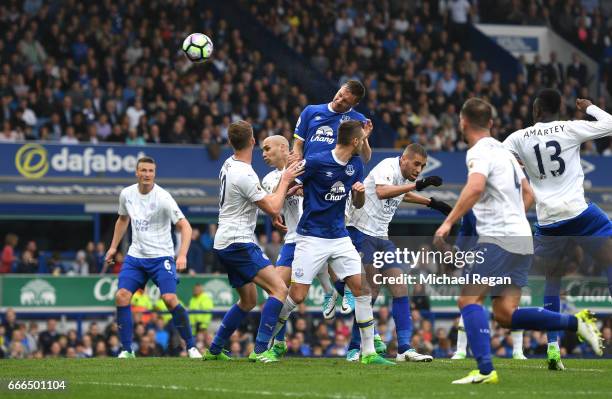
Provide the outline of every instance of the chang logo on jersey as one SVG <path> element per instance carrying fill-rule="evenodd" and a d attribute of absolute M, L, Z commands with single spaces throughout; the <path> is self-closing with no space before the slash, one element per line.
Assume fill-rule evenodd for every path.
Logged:
<path fill-rule="evenodd" d="M 140 219 L 132 219 L 131 223 L 132 222 L 136 231 L 140 232 L 144 232 L 148 231 L 150 226 L 150 222 L 148 220 Z"/>
<path fill-rule="evenodd" d="M 346 195 L 346 190 L 344 185 L 341 181 L 337 181 L 339 182 L 334 183 L 331 188 L 329 193 L 326 194 L 324 198 L 328 201 L 339 201 L 343 199 Z"/>
<path fill-rule="evenodd" d="M 311 139 L 310 141 L 313 142 L 322 142 L 330 144 L 333 144 L 335 141 L 333 130 L 331 127 L 327 126 L 320 126 L 316 131 L 314 135 Z"/>
<path fill-rule="evenodd" d="M 50 170 L 56 172 L 71 172 L 86 176 L 102 173 L 119 173 L 124 172 L 131 173 L 135 172 L 137 160 L 146 154 L 141 151 L 134 155 L 128 155 L 122 156 L 115 153 L 113 148 L 99 149 L 92 147 L 63 147 L 56 153 L 52 155 L 48 152 L 53 152 L 52 147 L 47 148 L 39 144 L 28 143 L 20 147 L 15 156 L 15 166 L 18 172 L 26 178 L 35 179 L 45 176 Z"/>

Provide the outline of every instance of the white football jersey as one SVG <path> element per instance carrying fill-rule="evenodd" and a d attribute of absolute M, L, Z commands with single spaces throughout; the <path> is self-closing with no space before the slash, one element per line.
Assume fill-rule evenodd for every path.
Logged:
<path fill-rule="evenodd" d="M 257 175 L 250 164 L 237 160 L 232 156 L 225 161 L 219 174 L 220 184 L 219 225 L 214 241 L 214 249 L 223 249 L 234 243 L 257 243 L 254 232 L 257 220 L 258 208 L 255 202 L 264 198 L 266 194 L 261 186 Z"/>
<path fill-rule="evenodd" d="M 385 158 L 373 168 L 364 181 L 366 190 L 365 195 L 365 203 L 363 207 L 359 209 L 351 206 L 348 224 L 348 226 L 352 226 L 364 233 L 371 236 L 382 237 L 388 237 L 388 227 L 398 207 L 403 200 L 404 194 L 388 199 L 380 200 L 376 193 L 376 185 L 402 185 L 411 182 L 404 178 L 401 172 L 399 164 L 399 157 Z"/>
<path fill-rule="evenodd" d="M 544 123 L 537 123 L 533 126 L 514 132 L 504 141 L 504 145 L 519 157 L 525 167 L 535 194 L 538 223 L 543 226 L 572 218 L 578 215 L 587 208 L 583 185 L 584 175 L 580 160 L 580 145 L 586 141 L 606 136 L 612 133 L 612 115 L 591 104 L 586 110 L 588 114 L 596 118 L 596 122 L 586 121 L 556 121 Z"/>
<path fill-rule="evenodd" d="M 156 184 L 150 192 L 144 195 L 139 192 L 138 185 L 134 184 L 123 189 L 120 194 L 118 215 L 128 215 L 131 221 L 132 241 L 127 254 L 137 258 L 153 258 L 169 256 L 175 257 L 174 246 L 171 235 L 171 223 L 176 224 L 184 216 L 176 202 L 168 192 Z"/>
<path fill-rule="evenodd" d="M 487 177 L 485 190 L 473 209 L 476 219 L 476 228 L 480 242 L 494 243 L 510 252 L 520 254 L 528 254 L 533 253 L 533 245 L 531 237 L 531 229 L 526 217 L 521 189 L 521 180 L 525 178 L 520 166 L 512 153 L 505 148 L 502 143 L 491 137 L 481 138 L 467 153 L 466 158 L 468 174 L 479 173 Z"/>
<path fill-rule="evenodd" d="M 295 243 L 296 231 L 298 223 L 302 214 L 302 208 L 303 196 L 293 195 L 286 197 L 283 207 L 282 212 L 285 219 L 285 223 L 287 230 L 284 241 L 286 243 Z M 266 175 L 262 181 L 262 185 L 265 191 L 270 194 L 274 192 L 280 181 L 283 172 L 277 169 Z"/>

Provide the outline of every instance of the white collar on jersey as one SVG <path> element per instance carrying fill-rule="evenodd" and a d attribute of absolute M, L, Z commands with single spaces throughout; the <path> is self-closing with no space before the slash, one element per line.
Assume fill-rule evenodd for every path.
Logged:
<path fill-rule="evenodd" d="M 334 111 L 331 106 L 332 103 L 331 102 L 327 104 L 327 107 L 329 111 L 333 113 L 338 114 L 338 112 Z M 346 113 L 351 112 L 352 110 L 352 108 L 351 108 L 347 111 L 343 113 Z"/>
<path fill-rule="evenodd" d="M 331 152 L 333 159 L 339 164 L 343 166 L 345 166 L 348 164 L 348 160 L 347 162 L 343 162 L 337 158 L 335 153 L 335 149 L 334 148 Z"/>

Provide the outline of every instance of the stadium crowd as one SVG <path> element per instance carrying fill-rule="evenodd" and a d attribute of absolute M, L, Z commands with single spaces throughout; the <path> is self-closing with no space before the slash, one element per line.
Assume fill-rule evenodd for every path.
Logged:
<path fill-rule="evenodd" d="M 485 0 L 478 3 L 482 22 L 505 23 L 519 25 L 543 25 L 551 28 L 595 59 L 609 63 L 612 56 L 612 27 L 608 19 L 612 10 L 612 5 L 609 1 L 589 0 L 572 1 L 542 0 Z"/>
<path fill-rule="evenodd" d="M 16 321 L 14 310 L 5 312 L 0 331 L 0 356 L 15 358 L 57 356 L 75 357 L 116 356 L 119 346 L 116 323 L 100 324 L 93 322 L 80 337 L 74 329 L 65 328 L 56 320 L 48 320 L 45 331 L 35 322 Z M 303 304 L 293 315 L 288 324 L 288 356 L 345 356 L 350 339 L 351 320 L 339 316 L 333 321 L 324 320 L 319 313 L 308 312 Z M 137 356 L 185 356 L 186 352 L 182 350 L 180 337 L 173 324 L 162 300 L 154 301 L 144 292 L 140 291 L 133 296 L 132 305 Z M 452 356 L 457 337 L 457 320 L 449 327 L 436 326 L 436 320 L 431 318 L 428 291 L 420 291 L 412 297 L 413 338 L 411 343 L 419 352 L 443 358 Z M 84 250 L 78 252 L 76 261 L 61 261 L 55 253 L 47 266 L 50 272 L 56 275 L 83 275 L 99 273 L 118 273 L 122 266 L 123 255 L 119 254 L 111 268 L 104 265 L 105 244 L 90 242 Z M 216 228 L 212 223 L 202 236 L 196 227 L 188 256 L 189 273 L 223 273 L 222 268 L 210 250 Z M 228 348 L 233 356 L 244 357 L 251 352 L 259 321 L 258 313 L 252 313 L 232 337 Z M 578 246 L 568 250 L 564 260 L 569 276 L 596 275 L 601 271 L 590 256 Z M 212 340 L 214 329 L 220 320 L 209 315 L 195 313 L 190 316 L 199 349 L 208 348 Z M 381 306 L 377 314 L 378 331 L 389 346 L 389 354 L 394 355 L 397 350 L 394 324 L 387 307 Z M 492 351 L 499 357 L 511 357 L 513 344 L 508 330 L 496 326 L 492 331 Z M 17 273 L 35 273 L 40 258 L 34 241 L 27 241 L 17 268 Z M 542 356 L 546 353 L 547 343 L 546 336 L 539 332 L 528 332 L 524 338 L 524 351 L 527 356 Z M 214 302 L 198 285 L 187 305 L 190 310 L 207 311 L 214 310 Z M 579 343 L 574 334 L 565 334 L 561 340 L 564 354 L 589 355 L 589 347 Z M 269 243 L 262 234 L 259 242 L 270 259 L 276 259 L 281 237 L 277 232 Z M 431 262 L 417 264 L 412 273 L 449 273 L 448 265 Z M 18 236 L 8 233 L 2 253 L 2 262 L 15 256 Z M 607 355 L 612 356 L 612 318 L 608 317 L 602 324 L 602 333 L 607 343 Z M 567 304 L 564 309 L 570 313 L 573 309 Z M 26 259 L 33 259 L 29 270 Z M 197 265 L 201 261 L 201 269 Z"/>
<path fill-rule="evenodd" d="M 265 0 L 242 2 L 260 21 L 328 78 L 340 84 L 349 79 L 361 79 L 367 88 L 366 108 L 377 112 L 396 132 L 396 146 L 400 147 L 410 142 L 418 142 L 431 151 L 441 150 L 450 151 L 466 149 L 459 136 L 457 113 L 464 101 L 471 96 L 478 96 L 486 99 L 497 107 L 493 131 L 501 138 L 532 123 L 530 100 L 543 87 L 556 87 L 564 94 L 563 118 L 583 119 L 584 115 L 575 110 L 574 100 L 578 97 L 593 98 L 594 94 L 589 92 L 587 83 L 597 71 L 588 71 L 577 53 L 571 65 L 560 64 L 555 53 L 551 53 L 548 62 L 536 58 L 531 65 L 520 59 L 517 80 L 504 85 L 498 72 L 490 70 L 485 60 L 476 61 L 465 44 L 467 22 L 479 19 L 478 10 L 466 0 L 405 2 L 356 0 L 345 2 L 326 2 L 277 0 L 274 8 Z M 589 143 L 584 146 L 583 153 L 612 155 L 608 138 L 595 144 Z M 610 94 L 603 83 L 595 102 L 604 109 L 609 108 Z M 608 39 L 606 50 L 612 52 L 612 45 Z"/>
<path fill-rule="evenodd" d="M 87 329 L 80 336 L 75 328 L 67 328 L 61 320 L 48 319 L 45 324 L 34 321 L 19 320 L 10 308 L 5 314 L 0 329 L 0 358 L 28 358 L 61 357 L 83 358 L 117 356 L 120 350 L 117 326 L 115 322 L 104 323 L 90 322 Z M 350 337 L 351 325 L 349 319 L 338 317 L 333 320 L 324 320 L 320 314 L 307 312 L 302 304 L 297 312 L 290 318 L 287 338 L 288 350 L 287 357 L 345 357 Z M 146 304 L 147 299 L 141 293 L 133 301 L 135 353 L 137 357 L 182 356 L 187 355 L 180 337 L 168 315 L 161 313 L 144 313 L 145 310 L 166 310 Z M 416 309 L 413 302 L 413 332 L 412 345 L 419 353 L 430 354 L 437 358 L 450 358 L 456 345 L 458 318 L 449 328 L 437 327 L 427 316 L 429 311 Z M 231 356 L 246 357 L 253 349 L 259 316 L 253 312 L 231 337 L 228 349 Z M 389 356 L 394 356 L 397 351 L 394 326 L 388 307 L 381 306 L 377 315 L 377 328 L 388 347 Z M 210 346 L 214 332 L 209 315 L 200 314 L 191 316 L 198 348 L 202 350 Z M 508 330 L 494 324 L 491 337 L 492 351 L 498 357 L 512 357 L 513 342 Z M 531 357 L 542 357 L 546 355 L 547 341 L 544 333 L 529 331 L 524 336 L 524 354 Z M 579 342 L 575 334 L 566 334 L 561 337 L 562 355 L 591 356 L 589 346 Z M 602 332 L 606 349 L 605 356 L 612 357 L 612 317 L 603 321 Z M 209 317 L 205 322 L 194 322 L 193 317 Z"/>
<path fill-rule="evenodd" d="M 70 276 L 82 276 L 100 274 L 118 274 L 123 264 L 125 252 L 118 251 L 112 265 L 105 264 L 106 243 L 89 241 L 84 248 L 76 252 L 62 253 L 58 251 L 39 251 L 37 241 L 27 240 L 24 245 L 19 245 L 19 236 L 10 232 L 5 237 L 0 259 L 0 273 L 65 275 Z M 185 273 L 190 275 L 207 274 L 224 274 L 226 271 L 212 250 L 217 224 L 209 224 L 193 228 L 192 239 L 187 256 L 187 268 Z M 605 269 L 591 254 L 579 245 L 568 245 L 564 252 L 562 264 L 567 276 L 600 276 Z M 460 275 L 461 270 L 431 257 L 419 262 L 408 272 L 424 274 L 453 274 Z M 258 237 L 258 244 L 270 260 L 277 260 L 282 244 L 282 235 L 274 229 L 269 237 L 262 232 Z M 424 251 L 430 250 L 430 243 L 423 241 L 419 246 Z M 544 271 L 534 269 L 532 274 L 542 276 Z M 73 256 L 72 260 L 66 256 Z M 414 241 L 411 245 L 417 245 Z"/>
<path fill-rule="evenodd" d="M 239 30 L 206 11 L 198 14 L 195 0 L 151 1 L 140 1 L 110 0 L 87 3 L 71 0 L 59 3 L 40 0 L 10 1 L 0 3 L 0 100 L 0 142 L 36 139 L 66 143 L 88 143 L 109 142 L 141 145 L 151 143 L 204 144 L 212 151 L 227 143 L 227 127 L 231 121 L 240 118 L 252 121 L 259 138 L 281 133 L 290 138 L 296 121 L 308 99 L 299 87 L 290 83 L 260 51 L 249 48 Z M 429 151 L 466 149 L 458 134 L 458 108 L 471 95 L 486 97 L 496 106 L 495 131 L 501 136 L 530 123 L 530 99 L 539 88 L 555 85 L 565 94 L 564 118 L 583 118 L 573 107 L 575 97 L 592 97 L 583 81 L 594 75 L 576 58 L 576 65 L 560 65 L 552 53 L 548 63 L 521 64 L 522 72 L 514 83 L 503 84 L 498 73 L 489 69 L 485 61 L 476 61 L 463 42 L 468 22 L 478 18 L 477 8 L 465 0 L 408 2 L 378 1 L 317 2 L 309 0 L 271 2 L 260 0 L 243 2 L 253 15 L 333 82 L 341 83 L 354 77 L 362 80 L 369 91 L 363 105 L 378 114 L 391 129 L 384 130 L 398 147 L 412 141 L 424 144 Z M 186 34 L 199 30 L 212 37 L 216 48 L 213 61 L 203 66 L 189 63 L 179 49 Z M 607 139 L 585 145 L 584 154 L 612 153 Z M 609 94 L 605 89 L 595 101 L 604 109 L 609 103 Z"/>

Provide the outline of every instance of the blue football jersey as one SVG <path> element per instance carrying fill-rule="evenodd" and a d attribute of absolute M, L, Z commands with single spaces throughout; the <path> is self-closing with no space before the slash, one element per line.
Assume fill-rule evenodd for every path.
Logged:
<path fill-rule="evenodd" d="M 298 235 L 313 236 L 328 239 L 346 237 L 348 233 L 345 224 L 345 213 L 346 203 L 354 182 L 363 181 L 364 168 L 363 163 L 359 156 L 354 156 L 345 164 L 338 161 L 331 150 L 309 155 L 305 160 L 305 172 L 300 178 L 304 185 L 303 213 L 297 228 Z"/>
<path fill-rule="evenodd" d="M 332 111 L 330 102 L 329 104 L 308 105 L 302 112 L 297 122 L 294 137 L 297 139 L 304 141 L 303 154 L 304 159 L 309 155 L 331 150 L 335 148 L 337 136 L 337 130 L 340 124 L 345 121 L 352 120 L 366 121 L 366 117 L 362 114 L 352 109 L 344 113 L 339 113 Z"/>

